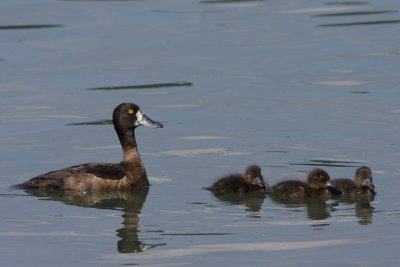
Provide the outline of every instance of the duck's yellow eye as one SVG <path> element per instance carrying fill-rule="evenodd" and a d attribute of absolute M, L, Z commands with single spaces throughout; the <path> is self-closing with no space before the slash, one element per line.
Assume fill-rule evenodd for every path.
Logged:
<path fill-rule="evenodd" d="M 134 112 L 134 110 L 130 109 L 128 111 L 129 114 L 133 114 Z"/>

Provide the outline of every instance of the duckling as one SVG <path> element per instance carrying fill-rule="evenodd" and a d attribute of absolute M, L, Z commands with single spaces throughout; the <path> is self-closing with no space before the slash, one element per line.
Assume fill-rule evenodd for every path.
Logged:
<path fill-rule="evenodd" d="M 330 185 L 330 178 L 329 174 L 325 171 L 321 169 L 316 168 L 309 173 L 307 178 L 307 182 L 304 182 L 296 180 L 291 180 L 283 181 L 271 187 L 271 195 L 280 198 L 295 198 L 318 197 L 325 197 L 331 195 L 327 189 Z"/>
<path fill-rule="evenodd" d="M 21 188 L 46 188 L 68 190 L 87 191 L 110 190 L 128 190 L 148 187 L 149 183 L 145 168 L 141 160 L 137 147 L 135 135 L 135 129 L 140 126 L 146 126 L 156 128 L 163 128 L 162 124 L 152 120 L 148 117 L 140 110 L 139 106 L 133 103 L 122 103 L 115 108 L 113 112 L 113 124 L 123 150 L 123 160 L 119 163 L 86 163 L 69 167 L 39 175 L 23 183 L 15 186 Z"/>
<path fill-rule="evenodd" d="M 269 190 L 269 186 L 265 183 L 261 172 L 261 168 L 256 165 L 249 165 L 246 169 L 244 174 L 237 173 L 226 176 L 221 178 L 215 182 L 209 187 L 203 188 L 210 191 L 211 191 L 215 194 L 233 193 L 237 192 L 239 193 L 262 192 L 266 192 Z"/>
<path fill-rule="evenodd" d="M 354 180 L 349 179 L 345 178 L 336 179 L 332 180 L 332 185 L 335 190 L 332 194 L 351 197 L 371 197 L 375 195 L 375 186 L 373 182 L 372 172 L 370 168 L 366 166 L 362 166 L 357 169 L 355 173 L 355 177 Z"/>

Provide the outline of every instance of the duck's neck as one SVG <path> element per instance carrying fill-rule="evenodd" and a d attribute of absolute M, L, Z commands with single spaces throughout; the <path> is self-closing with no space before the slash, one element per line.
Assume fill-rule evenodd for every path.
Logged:
<path fill-rule="evenodd" d="M 137 145 L 134 131 L 125 131 L 125 132 L 118 134 L 119 139 L 123 150 L 123 162 L 128 163 L 136 163 L 142 166 L 143 166 L 137 147 Z"/>
<path fill-rule="evenodd" d="M 125 170 L 127 174 L 127 178 L 129 186 L 136 188 L 140 188 L 147 187 L 149 183 L 146 171 L 140 157 L 137 147 L 134 130 L 124 131 L 119 131 L 116 129 L 123 151 L 123 159 L 121 165 Z"/>

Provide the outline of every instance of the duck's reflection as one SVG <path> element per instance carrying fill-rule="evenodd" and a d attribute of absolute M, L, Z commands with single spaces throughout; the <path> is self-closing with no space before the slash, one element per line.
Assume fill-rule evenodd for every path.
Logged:
<path fill-rule="evenodd" d="M 254 212 L 258 212 L 261 210 L 264 200 L 266 196 L 264 192 L 242 193 L 244 194 L 236 193 L 226 193 L 222 194 L 214 193 L 213 191 L 213 195 L 221 201 L 231 204 L 238 205 L 243 205 L 246 207 L 246 211 Z"/>
<path fill-rule="evenodd" d="M 275 196 L 271 196 L 271 200 L 276 203 L 284 206 L 290 208 L 294 208 L 305 207 L 307 212 L 307 217 L 312 220 L 324 220 L 331 217 L 330 210 L 330 206 L 327 202 L 327 199 L 323 197 L 319 198 L 318 197 L 314 198 L 280 198 Z"/>
<path fill-rule="evenodd" d="M 371 204 L 369 200 L 363 199 L 359 199 L 361 200 L 356 201 L 355 205 L 356 215 L 358 219 L 358 223 L 361 225 L 363 225 L 372 224 L 373 220 L 372 218 L 373 214 L 374 208 Z"/>
<path fill-rule="evenodd" d="M 120 210 L 123 212 L 122 217 L 123 219 L 122 228 L 116 230 L 117 235 L 120 239 L 117 244 L 117 248 L 120 253 L 138 253 L 157 246 L 164 245 L 164 243 L 152 244 L 144 244 L 139 238 L 139 216 L 144 205 L 148 192 L 148 188 L 132 191 L 130 192 L 85 192 L 87 193 L 59 190 L 37 189 L 26 189 L 25 192 L 30 195 L 38 197 L 46 197 L 46 200 L 60 201 L 66 204 L 82 207 L 88 207 L 102 209 Z"/>
<path fill-rule="evenodd" d="M 290 210 L 302 212 L 306 211 L 308 219 L 318 221 L 326 220 L 326 222 L 320 222 L 311 225 L 316 227 L 316 229 L 320 229 L 331 224 L 328 219 L 332 217 L 332 213 L 338 210 L 338 206 L 342 203 L 346 205 L 354 205 L 355 214 L 358 219 L 358 223 L 361 225 L 367 225 L 373 223 L 373 217 L 374 207 L 370 204 L 374 197 L 362 198 L 354 198 L 332 197 L 332 199 L 323 197 L 305 198 L 284 198 L 261 193 L 246 193 L 248 194 L 230 193 L 220 194 L 212 193 L 220 201 L 236 205 L 243 205 L 246 207 L 246 211 L 255 212 L 259 212 L 262 210 L 262 206 L 266 197 L 270 197 L 273 202 Z"/>
<path fill-rule="evenodd" d="M 372 224 L 373 222 L 373 216 L 374 208 L 371 204 L 371 203 L 374 199 L 374 195 L 369 197 L 360 197 L 356 198 L 344 197 L 338 197 L 335 199 L 338 206 L 342 203 L 346 205 L 353 205 L 354 203 L 355 215 L 357 217 L 359 225 L 365 225 Z"/>

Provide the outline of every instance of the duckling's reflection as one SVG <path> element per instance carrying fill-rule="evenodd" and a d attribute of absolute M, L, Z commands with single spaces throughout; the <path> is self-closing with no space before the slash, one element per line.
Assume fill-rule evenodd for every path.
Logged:
<path fill-rule="evenodd" d="M 148 193 L 148 188 L 143 189 L 139 189 L 132 192 L 85 192 L 87 193 L 60 190 L 38 189 L 26 189 L 25 192 L 30 195 L 38 197 L 46 197 L 46 200 L 59 201 L 68 205 L 72 205 L 82 207 L 88 207 L 100 209 L 122 210 L 123 226 L 122 228 L 116 230 L 117 236 L 121 238 L 117 244 L 117 248 L 120 253 L 138 253 L 157 246 L 164 245 L 164 243 L 156 244 L 145 244 L 140 240 L 138 235 L 139 217 Z"/>
<path fill-rule="evenodd" d="M 331 217 L 330 212 L 330 205 L 327 204 L 327 199 L 323 197 L 307 198 L 282 198 L 274 196 L 271 196 L 271 200 L 276 203 L 291 208 L 305 207 L 307 211 L 308 218 L 312 220 L 324 220 Z"/>
<path fill-rule="evenodd" d="M 360 199 L 356 201 L 355 205 L 356 215 L 359 220 L 358 221 L 359 224 L 362 225 L 372 224 L 373 220 L 372 216 L 373 216 L 374 207 L 372 206 L 371 205 L 370 201 L 366 199 Z"/>
<path fill-rule="evenodd" d="M 334 199 L 337 201 L 337 205 L 340 205 L 340 203 L 347 204 L 345 205 L 350 205 L 354 204 L 355 212 L 355 214 L 358 219 L 358 223 L 361 225 L 365 225 L 372 224 L 373 222 L 373 213 L 375 208 L 371 205 L 371 203 L 374 199 L 374 195 L 369 197 L 360 197 L 356 198 L 344 197 L 338 197 Z"/>
<path fill-rule="evenodd" d="M 222 194 L 213 192 L 213 195 L 221 201 L 231 204 L 239 205 L 243 205 L 246 207 L 246 211 L 254 212 L 258 212 L 262 209 L 262 205 L 266 196 L 264 192 L 242 193 L 244 194 L 238 193 L 226 193 Z"/>

